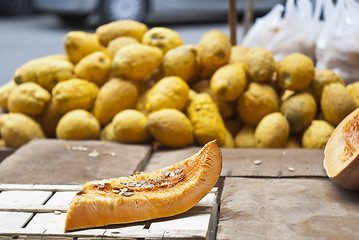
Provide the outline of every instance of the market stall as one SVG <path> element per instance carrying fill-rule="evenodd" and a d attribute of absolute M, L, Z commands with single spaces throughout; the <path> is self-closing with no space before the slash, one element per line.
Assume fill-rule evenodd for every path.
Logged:
<path fill-rule="evenodd" d="M 122 20 L 99 26 L 94 33 L 71 31 L 64 38 L 65 55 L 46 56 L 27 62 L 14 73 L 14 79 L 0 88 L 0 130 L 2 136 L 0 154 L 0 238 L 8 239 L 358 239 L 359 205 L 359 162 L 357 154 L 359 110 L 359 90 L 356 61 L 359 51 L 352 42 L 358 39 L 352 23 L 359 6 L 352 0 L 337 1 L 336 5 L 323 0 L 317 0 L 315 8 L 308 0 L 289 1 L 284 5 L 277 4 L 266 16 L 259 19 L 249 28 L 252 1 L 248 1 L 249 6 L 245 16 L 249 30 L 241 42 L 237 44 L 235 1 L 230 1 L 229 19 L 230 37 L 217 30 L 208 31 L 195 46 L 184 44 L 179 34 L 169 28 L 159 27 L 150 28 L 141 22 Z M 334 23 L 341 21 L 343 12 L 348 13 L 341 26 L 333 29 Z M 327 35 L 339 29 L 341 34 Z M 78 226 L 73 218 L 83 221 Z"/>

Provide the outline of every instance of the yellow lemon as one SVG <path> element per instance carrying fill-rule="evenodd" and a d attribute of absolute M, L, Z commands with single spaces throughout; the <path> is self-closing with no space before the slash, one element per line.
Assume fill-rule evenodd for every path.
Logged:
<path fill-rule="evenodd" d="M 77 109 L 68 112 L 60 119 L 56 128 L 56 134 L 57 138 L 62 139 L 76 140 L 87 139 L 96 139 L 99 137 L 100 129 L 100 124 L 96 118 L 92 114 L 85 110 L 81 109 Z"/>
<path fill-rule="evenodd" d="M 36 121 L 29 117 L 21 113 L 10 113 L 8 114 L 4 114 L 0 115 L 0 129 L 2 138 L 5 142 L 6 146 L 11 147 L 19 147 L 27 143 L 33 139 L 42 138 L 46 138 L 40 126 Z"/>
<path fill-rule="evenodd" d="M 261 120 L 256 128 L 254 133 L 255 141 L 256 148 L 282 148 L 286 145 L 289 135 L 289 124 L 286 118 L 280 112 L 274 112 L 276 113 L 271 113 L 266 116 Z"/>
<path fill-rule="evenodd" d="M 186 115 L 176 109 L 164 109 L 148 114 L 148 121 L 146 126 L 152 136 L 159 142 L 165 146 L 170 147 L 180 147 L 193 143 L 193 129 L 190 121 Z"/>
<path fill-rule="evenodd" d="M 146 116 L 142 113 L 136 110 L 131 109 L 127 109 L 120 112 L 116 114 L 112 121 L 113 127 L 113 132 L 116 140 L 121 142 L 130 143 L 142 143 L 147 141 L 151 138 L 146 126 L 148 120 Z"/>
<path fill-rule="evenodd" d="M 218 69 L 214 74 L 211 79 L 210 83 L 211 89 L 213 93 L 219 100 L 226 101 L 233 101 L 237 99 L 243 92 L 247 84 L 246 75 L 242 64 L 238 63 L 226 65 Z"/>
<path fill-rule="evenodd" d="M 302 144 L 304 148 L 309 148 L 324 149 L 326 145 L 326 144 L 334 130 L 333 126 L 327 122 L 322 120 L 314 120 L 311 124 L 305 131 L 303 134 L 302 140 Z"/>
<path fill-rule="evenodd" d="M 19 85 L 19 86 L 12 90 L 8 98 L 8 109 L 12 112 L 20 112 L 29 115 L 37 115 L 42 113 L 45 109 L 47 104 L 50 100 L 51 96 L 49 92 L 36 83 L 31 82 L 27 82 Z"/>
<path fill-rule="evenodd" d="M 163 27 L 155 27 L 145 32 L 142 39 L 142 43 L 145 44 L 152 46 L 158 47 L 160 49 L 165 53 L 169 50 L 179 46 L 183 45 L 183 42 L 179 34 L 175 31 L 171 29 Z"/>
<path fill-rule="evenodd" d="M 294 53 L 287 56 L 280 61 L 278 69 L 278 82 L 280 86 L 284 89 L 289 89 L 297 91 L 298 90 L 303 90 L 308 87 L 313 79 L 314 75 L 314 65 L 311 59 L 307 56 L 303 54 L 299 53 Z"/>
<path fill-rule="evenodd" d="M 162 79 L 154 85 L 148 94 L 147 99 L 146 107 L 146 111 L 149 112 L 155 111 L 166 108 L 174 108 L 182 111 L 187 103 L 189 88 L 187 84 L 184 80 L 179 77 L 175 76 L 167 77 Z"/>
<path fill-rule="evenodd" d="M 332 83 L 325 86 L 322 93 L 321 102 L 320 101 L 322 111 L 325 118 L 329 123 L 335 126 L 339 124 L 348 114 L 356 109 L 356 105 L 354 99 L 347 89 L 340 83 Z"/>
<path fill-rule="evenodd" d="M 253 82 L 249 84 L 248 90 L 241 95 L 237 104 L 237 110 L 242 120 L 246 123 L 252 126 L 256 126 L 263 117 L 270 113 L 275 112 L 279 110 L 279 97 L 275 91 L 270 85 L 266 84 L 261 84 Z"/>
<path fill-rule="evenodd" d="M 290 132 L 295 134 L 299 134 L 303 132 L 315 118 L 317 114 L 317 105 L 314 98 L 311 94 L 304 92 L 299 93 L 295 94 L 290 97 L 282 103 L 281 108 L 281 112 L 287 119 L 290 125 Z"/>

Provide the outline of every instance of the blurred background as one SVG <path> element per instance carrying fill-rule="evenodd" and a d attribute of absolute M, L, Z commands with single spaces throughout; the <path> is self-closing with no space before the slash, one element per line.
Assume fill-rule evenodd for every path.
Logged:
<path fill-rule="evenodd" d="M 168 27 L 178 32 L 186 44 L 197 44 L 203 34 L 211 29 L 216 28 L 229 35 L 229 26 L 227 22 L 228 6 L 228 0 L 99 0 L 0 0 L 0 27 L 1 31 L 0 46 L 0 84 L 7 82 L 11 79 L 15 70 L 29 60 L 51 54 L 64 54 L 62 39 L 68 31 L 76 30 L 94 32 L 97 26 L 105 23 L 122 19 L 134 19 L 146 23 L 149 27 L 158 26 Z M 253 0 L 254 17 L 264 16 L 276 3 L 284 3 L 279 0 Z M 238 16 L 237 35 L 237 43 L 242 38 L 242 21 L 247 2 L 246 0 L 236 0 L 236 7 Z"/>

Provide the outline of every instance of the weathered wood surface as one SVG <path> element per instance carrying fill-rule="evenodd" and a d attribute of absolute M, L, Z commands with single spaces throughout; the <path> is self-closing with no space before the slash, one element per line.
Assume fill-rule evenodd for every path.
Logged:
<path fill-rule="evenodd" d="M 31 202 L 39 205 L 44 203 L 51 196 L 52 192 L 48 191 L 2 191 L 0 194 L 0 206 L 7 206 L 7 208 L 15 208 L 15 209 L 24 204 Z M 21 228 L 30 220 L 34 213 L 28 212 L 18 212 L 8 211 L 7 212 L 5 208 L 4 211 L 0 211 L 0 226 L 4 228 L 15 227 Z"/>
<path fill-rule="evenodd" d="M 0 183 L 17 183 L 24 184 L 28 183 L 39 184 L 82 184 L 91 180 L 131 175 L 132 173 L 141 169 L 143 165 L 147 160 L 151 151 L 150 146 L 144 145 L 128 145 L 116 143 L 99 141 L 69 141 L 44 139 L 46 140 L 35 140 L 24 146 L 19 149 L 13 154 L 0 163 Z"/>
<path fill-rule="evenodd" d="M 187 147 L 179 149 L 169 149 L 165 148 L 163 149 L 159 149 L 153 152 L 149 161 L 145 168 L 145 171 L 151 171 L 163 168 L 172 165 L 185 159 L 189 157 L 198 152 L 201 148 L 192 146 L 191 147 Z"/>
<path fill-rule="evenodd" d="M 359 192 L 351 192 L 340 188 L 334 184 L 328 179 L 321 178 L 313 179 L 285 179 L 251 178 L 226 178 L 224 183 L 217 237 L 219 239 L 244 239 L 248 240 L 255 239 L 298 239 L 302 240 L 309 239 L 343 239 L 350 240 L 359 239 Z"/>
<path fill-rule="evenodd" d="M 242 177 L 246 176 L 251 177 L 303 177 L 301 176 L 310 177 L 327 177 L 323 165 L 324 154 L 323 150 L 313 149 L 223 149 L 223 154 L 224 162 L 221 176 L 238 176 Z"/>
<path fill-rule="evenodd" d="M 64 227 L 67 207 L 79 188 L 79 186 L 69 185 L 24 185 L 0 184 L 0 215 L 9 213 L 15 216 L 19 214 L 25 214 L 28 218 L 14 219 L 8 223 L 4 218 L 0 225 L 0 238 L 16 237 L 18 239 L 69 239 L 73 238 L 84 239 L 132 239 L 136 239 L 140 238 L 145 239 L 209 239 L 210 229 L 214 227 L 213 223 L 217 215 L 217 194 L 218 188 L 214 188 L 199 202 L 190 210 L 182 214 L 171 217 L 130 224 L 119 224 L 96 228 L 68 232 L 64 232 Z M 38 191 L 45 190 L 47 186 L 50 191 Z"/>
<path fill-rule="evenodd" d="M 305 149 L 236 149 L 222 148 L 223 160 L 223 166 L 221 176 L 237 176 L 242 177 L 246 176 L 255 177 L 297 177 L 304 176 L 325 177 L 327 176 L 322 166 L 324 157 L 323 150 Z M 187 158 L 191 156 L 199 150 L 199 147 L 187 147 L 189 148 L 177 149 L 179 150 L 165 149 L 155 151 L 152 156 L 145 169 L 146 171 L 150 171 L 168 166 Z"/>
<path fill-rule="evenodd" d="M 0 163 L 7 157 L 14 153 L 16 150 L 15 148 L 5 147 L 0 147 Z"/>

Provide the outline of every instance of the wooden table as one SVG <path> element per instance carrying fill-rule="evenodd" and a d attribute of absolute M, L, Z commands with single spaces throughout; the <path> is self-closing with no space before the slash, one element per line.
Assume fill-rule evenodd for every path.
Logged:
<path fill-rule="evenodd" d="M 63 228 L 67 205 L 81 185 L 88 180 L 129 175 L 136 171 L 149 171 L 164 167 L 185 159 L 198 151 L 200 147 L 190 147 L 179 149 L 153 149 L 146 145 L 130 145 L 93 141 L 76 141 L 36 140 L 21 148 L 0 163 L 0 236 L 5 239 L 95 239 L 316 239 L 359 239 L 359 193 L 345 190 L 335 185 L 327 178 L 322 166 L 323 150 L 287 149 L 222 149 L 224 162 L 221 177 L 216 186 L 205 198 L 189 211 L 178 216 L 133 224 L 107 226 L 107 227 L 64 233 Z"/>

